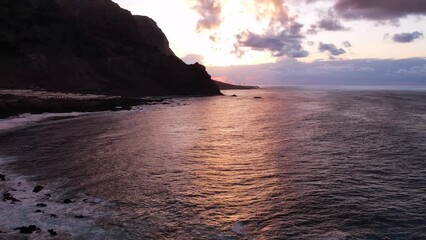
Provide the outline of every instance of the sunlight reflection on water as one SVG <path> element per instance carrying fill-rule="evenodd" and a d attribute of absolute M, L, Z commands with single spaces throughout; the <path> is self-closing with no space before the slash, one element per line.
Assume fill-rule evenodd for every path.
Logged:
<path fill-rule="evenodd" d="M 236 99 L 229 96 L 188 99 L 177 99 L 174 106 L 155 106 L 146 111 L 111 113 L 93 115 L 35 126 L 7 136 L 7 141 L 0 141 L 0 152 L 21 158 L 15 170 L 27 173 L 38 172 L 37 180 L 44 181 L 66 177 L 73 180 L 63 186 L 73 192 L 86 192 L 115 203 L 113 218 L 98 224 L 125 238 L 170 239 L 363 239 L 406 239 L 425 238 L 424 219 L 426 188 L 425 169 L 426 149 L 425 106 L 426 92 L 361 91 L 285 88 L 244 91 L 228 91 L 227 94 L 238 93 Z"/>

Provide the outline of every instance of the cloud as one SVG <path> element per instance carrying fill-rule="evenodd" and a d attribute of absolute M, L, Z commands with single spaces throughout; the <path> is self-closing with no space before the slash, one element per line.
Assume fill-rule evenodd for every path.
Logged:
<path fill-rule="evenodd" d="M 417 31 L 410 33 L 402 33 L 393 35 L 392 40 L 396 42 L 403 43 L 408 43 L 413 42 L 413 41 L 422 37 L 423 37 L 423 34 Z"/>
<path fill-rule="evenodd" d="M 304 37 L 301 32 L 303 25 L 297 22 L 294 17 L 289 16 L 287 8 L 283 0 L 254 0 L 256 8 L 256 18 L 259 23 L 266 23 L 265 28 L 260 32 L 253 31 L 249 30 L 243 31 L 236 35 L 236 40 L 233 53 L 240 57 L 248 50 L 263 51 L 270 52 L 273 57 L 281 57 L 286 56 L 292 58 L 299 58 L 308 56 L 310 53 L 303 49 L 301 44 Z"/>
<path fill-rule="evenodd" d="M 228 82 L 233 83 L 243 83 L 249 85 L 350 85 L 376 86 L 385 85 L 401 85 L 426 86 L 426 58 L 413 58 L 411 59 L 394 60 L 378 59 L 366 59 L 331 61 L 316 61 L 308 63 L 300 62 L 294 59 L 284 59 L 276 63 L 272 63 L 259 65 L 222 67 L 209 67 L 208 71 L 213 75 L 222 76 L 226 77 Z"/>
<path fill-rule="evenodd" d="M 341 24 L 340 20 L 331 16 L 329 16 L 322 19 L 316 24 L 311 25 L 311 28 L 306 32 L 309 34 L 316 34 L 319 30 L 332 31 L 345 31 L 350 29 L 346 27 L 345 27 Z"/>
<path fill-rule="evenodd" d="M 192 7 L 200 16 L 200 18 L 197 23 L 197 32 L 202 32 L 200 31 L 206 30 L 215 29 L 219 27 L 221 23 L 221 16 L 222 8 L 221 4 L 219 0 L 197 0 L 196 3 Z"/>
<path fill-rule="evenodd" d="M 342 25 L 340 21 L 340 20 L 333 18 L 329 17 L 331 18 L 326 18 L 322 19 L 319 21 L 317 26 L 322 29 L 329 31 L 338 31 L 347 30 L 347 28 Z"/>
<path fill-rule="evenodd" d="M 312 41 L 308 41 L 306 44 L 309 46 L 314 46 L 315 44 L 316 43 Z"/>
<path fill-rule="evenodd" d="M 426 15 L 426 0 L 336 0 L 334 8 L 338 15 L 346 19 L 356 19 L 379 20 L 379 21 L 394 20 L 410 15 Z"/>
<path fill-rule="evenodd" d="M 327 52 L 333 56 L 336 56 L 341 55 L 346 53 L 346 51 L 342 48 L 338 48 L 333 44 L 329 44 L 320 42 L 319 45 L 318 50 L 321 52 Z"/>
<path fill-rule="evenodd" d="M 342 43 L 343 47 L 347 48 L 351 48 L 352 46 L 352 44 L 348 41 L 343 41 Z"/>
<path fill-rule="evenodd" d="M 204 59 L 205 58 L 201 55 L 195 54 L 189 54 L 187 55 L 180 59 L 183 59 L 181 60 L 188 64 L 192 64 L 198 62 L 198 63 L 202 63 Z"/>
<path fill-rule="evenodd" d="M 426 73 L 426 64 L 425 64 L 421 66 L 413 66 L 407 69 L 399 69 L 394 73 L 403 74 L 421 74 L 425 75 Z"/>
<path fill-rule="evenodd" d="M 256 8 L 256 17 L 259 19 L 269 19 L 269 25 L 271 28 L 278 27 L 282 26 L 287 24 L 291 19 L 288 14 L 288 10 L 286 6 L 285 5 L 283 0 L 254 0 L 254 1 Z"/>
<path fill-rule="evenodd" d="M 242 33 L 237 36 L 237 42 L 235 46 L 238 50 L 241 48 L 249 48 L 253 50 L 262 51 L 267 51 L 271 52 L 272 56 L 276 57 L 280 57 L 285 56 L 292 58 L 299 58 L 308 56 L 309 54 L 301 45 L 302 40 L 304 37 L 300 32 L 303 25 L 296 22 L 293 22 L 288 28 L 284 29 L 279 32 L 275 33 L 265 33 L 259 34 L 248 31 Z"/>

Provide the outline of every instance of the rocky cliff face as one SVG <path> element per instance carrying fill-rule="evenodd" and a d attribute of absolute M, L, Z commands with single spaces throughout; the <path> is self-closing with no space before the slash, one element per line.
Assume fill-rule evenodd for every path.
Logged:
<path fill-rule="evenodd" d="M 133 16 L 128 12 L 109 0 L 14 0 L 0 2 L 0 88 L 12 88 L 45 89 L 54 91 L 99 93 L 132 96 L 157 95 L 215 95 L 220 93 L 203 66 L 198 64 L 187 65 L 174 55 L 168 44 L 167 38 L 151 18 L 140 16 Z"/>

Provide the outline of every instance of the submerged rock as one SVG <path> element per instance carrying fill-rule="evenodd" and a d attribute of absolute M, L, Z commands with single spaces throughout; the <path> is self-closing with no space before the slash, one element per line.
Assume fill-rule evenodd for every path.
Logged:
<path fill-rule="evenodd" d="M 30 234 L 34 232 L 35 231 L 37 231 L 42 230 L 34 225 L 29 225 L 28 227 L 26 226 L 19 227 L 14 229 L 15 230 L 20 230 L 20 233 L 26 234 Z"/>
<path fill-rule="evenodd" d="M 18 199 L 17 199 L 10 194 L 9 192 L 5 192 L 4 194 L 3 192 L 3 201 L 11 201 L 11 203 L 20 202 L 22 202 Z"/>
<path fill-rule="evenodd" d="M 47 205 L 43 203 L 39 203 L 35 205 L 38 207 L 46 207 Z"/>
<path fill-rule="evenodd" d="M 73 202 L 71 200 L 67 198 L 67 199 L 64 200 L 63 203 L 68 204 Z"/>
<path fill-rule="evenodd" d="M 41 191 L 44 187 L 39 185 L 37 186 L 33 189 L 33 192 L 37 193 Z"/>
<path fill-rule="evenodd" d="M 0 174 L 0 181 L 6 181 L 5 176 L 6 175 Z"/>
<path fill-rule="evenodd" d="M 52 229 L 48 229 L 49 234 L 52 236 L 56 236 L 57 234 L 57 232 Z"/>
<path fill-rule="evenodd" d="M 78 218 L 81 219 L 85 217 L 82 215 L 79 215 L 75 216 L 75 218 Z"/>

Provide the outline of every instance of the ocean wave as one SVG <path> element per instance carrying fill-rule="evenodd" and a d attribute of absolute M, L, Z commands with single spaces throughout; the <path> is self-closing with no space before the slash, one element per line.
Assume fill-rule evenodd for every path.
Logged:
<path fill-rule="evenodd" d="M 91 239 L 103 239 L 107 232 L 96 224 L 100 222 L 110 214 L 107 208 L 111 206 L 110 202 L 81 193 L 68 198 L 67 193 L 58 190 L 59 182 L 41 185 L 31 180 L 29 176 L 22 176 L 7 170 L 7 165 L 16 160 L 14 157 L 0 157 L 0 164 L 5 181 L 0 181 L 0 189 L 2 196 L 0 203 L 0 239 L 17 239 L 20 235 L 18 227 L 34 225 L 39 229 L 31 234 L 31 239 L 45 239 L 51 235 L 57 235 L 62 239 L 74 239 L 78 238 Z"/>

